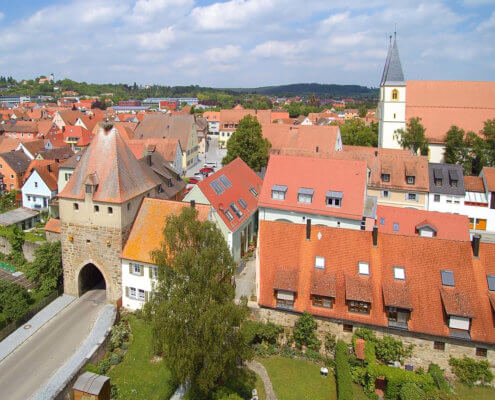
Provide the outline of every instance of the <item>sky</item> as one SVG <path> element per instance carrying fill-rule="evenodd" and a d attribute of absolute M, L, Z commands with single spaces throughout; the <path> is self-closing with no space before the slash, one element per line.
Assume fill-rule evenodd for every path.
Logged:
<path fill-rule="evenodd" d="M 95 83 L 127 83 L 175 85 L 196 85 L 216 87 L 250 87 L 309 82 L 378 86 L 391 34 L 397 29 L 397 40 L 406 80 L 495 80 L 495 0 L 338 0 L 104 0 L 0 0 L 0 74 L 22 79 L 54 73 L 56 80 L 65 78 Z"/>

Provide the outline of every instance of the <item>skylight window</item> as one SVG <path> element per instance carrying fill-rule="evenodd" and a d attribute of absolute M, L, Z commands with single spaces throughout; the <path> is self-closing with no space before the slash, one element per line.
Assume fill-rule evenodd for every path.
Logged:
<path fill-rule="evenodd" d="M 315 268 L 320 269 L 324 269 L 325 267 L 325 258 L 320 256 L 316 256 L 315 259 Z"/>
<path fill-rule="evenodd" d="M 241 198 L 238 201 L 238 202 L 243 209 L 245 210 L 247 207 L 247 203 L 243 200 L 245 199 Z"/>
<path fill-rule="evenodd" d="M 227 209 L 228 210 L 224 210 L 224 213 L 229 221 L 232 221 L 234 218 L 231 212 Z"/>
<path fill-rule="evenodd" d="M 380 225 L 385 225 L 385 218 L 380 218 Z"/>
<path fill-rule="evenodd" d="M 495 275 L 487 275 L 487 277 L 488 287 L 490 291 L 495 291 Z"/>
<path fill-rule="evenodd" d="M 217 195 L 221 195 L 224 191 L 224 189 L 219 183 L 217 180 L 213 180 L 210 184 L 210 185 Z"/>
<path fill-rule="evenodd" d="M 233 201 L 230 205 L 230 207 L 234 213 L 238 218 L 241 218 L 243 214 L 234 202 Z"/>
<path fill-rule="evenodd" d="M 402 267 L 394 267 L 394 279 L 399 280 L 405 280 L 405 269 Z"/>
<path fill-rule="evenodd" d="M 399 230 L 399 223 L 393 223 L 393 230 L 394 232 L 398 232 Z"/>
<path fill-rule="evenodd" d="M 454 276 L 453 271 L 447 270 L 441 270 L 441 275 L 442 285 L 454 287 L 455 286 L 454 281 Z"/>
<path fill-rule="evenodd" d="M 253 196 L 257 198 L 258 197 L 258 193 L 254 187 L 252 187 L 251 186 L 250 191 L 253 195 Z"/>
<path fill-rule="evenodd" d="M 359 262 L 358 265 L 358 271 L 359 275 L 369 275 L 369 263 L 365 262 Z"/>
<path fill-rule="evenodd" d="M 218 179 L 222 184 L 225 188 L 226 189 L 230 188 L 232 185 L 228 178 L 225 175 L 221 175 Z"/>

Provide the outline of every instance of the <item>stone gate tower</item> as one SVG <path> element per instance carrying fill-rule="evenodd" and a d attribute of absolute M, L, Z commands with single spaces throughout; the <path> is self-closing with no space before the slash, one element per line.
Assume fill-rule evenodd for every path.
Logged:
<path fill-rule="evenodd" d="M 105 285 L 107 302 L 116 302 L 121 296 L 121 265 L 120 256 L 143 197 L 155 195 L 159 186 L 159 182 L 150 169 L 139 163 L 115 129 L 109 129 L 95 136 L 91 144 L 82 156 L 71 178 L 59 196 L 59 205 L 61 225 L 61 239 L 64 279 L 64 292 L 71 295 L 79 296 L 96 284 Z"/>

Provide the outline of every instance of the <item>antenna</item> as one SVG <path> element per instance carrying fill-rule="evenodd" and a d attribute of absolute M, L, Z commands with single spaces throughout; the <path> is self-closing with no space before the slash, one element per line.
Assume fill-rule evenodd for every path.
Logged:
<path fill-rule="evenodd" d="M 395 23 L 394 34 L 394 42 L 396 39 L 397 27 L 397 23 Z"/>

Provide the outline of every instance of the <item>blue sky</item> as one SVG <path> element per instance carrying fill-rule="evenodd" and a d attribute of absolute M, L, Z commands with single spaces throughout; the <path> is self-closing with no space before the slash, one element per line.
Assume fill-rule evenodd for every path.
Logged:
<path fill-rule="evenodd" d="M 206 1 L 184 0 L 103 0 L 25 1 L 0 0 L 0 75 L 11 75 L 18 79 L 54 73 L 56 79 L 69 78 L 81 81 L 96 82 L 158 83 L 171 85 L 194 84 L 218 87 L 246 87 L 305 82 L 359 84 L 374 86 L 378 84 L 385 59 L 389 36 L 397 23 L 397 38 L 406 80 L 493 80 L 495 73 L 495 0 L 353 0 L 346 2 L 330 0 L 250 0 Z"/>

